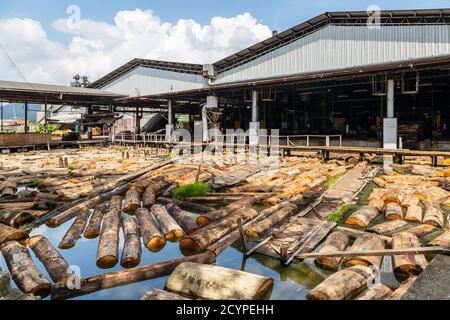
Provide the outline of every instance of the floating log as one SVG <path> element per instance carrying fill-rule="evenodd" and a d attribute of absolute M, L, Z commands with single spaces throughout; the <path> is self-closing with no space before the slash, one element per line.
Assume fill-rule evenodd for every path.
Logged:
<path fill-rule="evenodd" d="M 402 220 L 403 218 L 403 212 L 401 207 L 398 203 L 392 202 L 390 202 L 386 204 L 385 209 L 385 218 L 389 220 Z"/>
<path fill-rule="evenodd" d="M 351 225 L 355 225 L 363 227 L 367 227 L 379 214 L 379 211 L 375 208 L 369 205 L 362 207 L 353 213 L 346 219 L 345 223 Z"/>
<path fill-rule="evenodd" d="M 123 212 L 130 214 L 134 214 L 136 210 L 140 207 L 141 204 L 139 190 L 135 187 L 131 186 L 126 193 L 123 208 L 122 207 Z"/>
<path fill-rule="evenodd" d="M 423 271 L 427 264 L 425 256 L 421 254 L 415 255 L 410 254 L 408 255 L 397 255 L 393 257 L 393 262 L 394 272 L 409 276 L 414 275 L 419 275 Z M 402 232 L 392 235 L 392 248 L 395 249 L 416 248 L 420 247 L 420 243 L 417 237 L 413 234 L 409 232 Z"/>
<path fill-rule="evenodd" d="M 167 211 L 163 206 L 156 204 L 151 207 L 151 211 L 153 215 L 158 222 L 160 229 L 164 236 L 166 240 L 173 242 L 177 242 L 183 238 L 185 234 L 183 230 Z"/>
<path fill-rule="evenodd" d="M 325 242 L 323 247 L 319 251 L 319 253 L 324 253 L 338 251 L 344 251 L 346 247 L 350 241 L 350 237 L 346 234 L 338 231 L 335 231 L 329 235 Z M 343 258 L 331 257 L 323 257 L 321 258 L 315 258 L 314 263 L 318 266 L 330 270 L 337 270 Z"/>
<path fill-rule="evenodd" d="M 394 220 L 386 222 L 385 222 L 374 226 L 369 229 L 368 230 L 368 231 L 377 233 L 378 234 L 382 234 L 389 233 L 405 226 L 408 224 L 406 221 L 400 220 Z"/>
<path fill-rule="evenodd" d="M 33 251 L 36 256 L 42 263 L 53 281 L 56 283 L 66 280 L 70 275 L 69 269 L 69 265 L 67 262 L 52 244 L 45 237 L 38 235 L 30 238 L 26 241 L 26 245 Z"/>
<path fill-rule="evenodd" d="M 80 289 L 67 288 L 67 284 L 63 283 L 57 284 L 52 287 L 51 294 L 51 298 L 54 300 L 59 300 L 72 298 L 78 296 L 89 294 L 93 292 L 116 287 L 160 277 L 167 276 L 180 264 L 184 262 L 194 262 L 206 264 L 210 264 L 215 262 L 216 256 L 211 252 L 207 252 L 203 254 L 162 262 L 152 264 L 140 267 L 89 277 L 90 278 L 81 279 L 80 284 Z M 147 210 L 145 209 L 137 209 L 140 210 Z"/>
<path fill-rule="evenodd" d="M 192 210 L 193 212 L 202 213 L 207 213 L 215 211 L 215 209 L 211 207 L 182 200 L 171 199 L 163 197 L 159 197 L 158 200 L 163 203 L 166 204 L 174 203 L 175 204 L 181 208 L 185 209 L 186 210 Z"/>
<path fill-rule="evenodd" d="M 69 249 L 75 246 L 77 241 L 80 239 L 86 227 L 90 213 L 90 210 L 83 210 L 75 219 L 74 223 L 72 225 L 68 230 L 61 241 L 58 246 L 61 249 Z"/>
<path fill-rule="evenodd" d="M 84 237 L 88 239 L 92 239 L 97 238 L 100 234 L 101 230 L 101 226 L 105 211 L 105 206 L 104 204 L 100 204 L 95 207 L 88 224 L 84 232 Z"/>
<path fill-rule="evenodd" d="M 34 216 L 27 212 L 23 211 L 17 211 L 1 210 L 0 213 L 0 223 L 11 226 L 11 227 L 16 228 L 20 227 L 24 224 L 29 222 L 35 219 Z"/>
<path fill-rule="evenodd" d="M 258 216 L 258 212 L 251 208 L 243 208 L 232 213 L 228 216 L 207 226 L 200 229 L 184 238 L 180 243 L 180 247 L 183 252 L 187 254 L 198 253 L 205 250 L 213 243 L 225 236 L 229 233 L 238 228 L 238 219 L 241 218 L 243 223 L 244 223 Z"/>
<path fill-rule="evenodd" d="M 11 241 L 1 244 L 0 248 L 9 270 L 16 284 L 21 291 L 25 293 L 30 293 L 42 297 L 48 296 L 50 292 L 51 284 L 47 278 L 40 272 L 34 263 L 27 248 L 16 241 Z"/>
<path fill-rule="evenodd" d="M 417 276 L 412 276 L 405 282 L 400 285 L 392 294 L 389 299 L 390 300 L 401 300 L 401 299 L 406 292 L 411 288 L 417 278 Z"/>
<path fill-rule="evenodd" d="M 121 262 L 121 266 L 124 268 L 133 268 L 139 265 L 141 260 L 141 255 L 142 253 L 139 227 L 136 218 L 131 216 L 127 216 L 122 219 L 122 224 L 124 236 L 125 239 L 122 253 Z"/>
<path fill-rule="evenodd" d="M 215 266 L 189 262 L 185 262 L 177 266 L 166 282 L 165 288 L 175 293 L 179 294 L 192 296 L 196 298 L 211 300 L 259 300 L 273 288 L 273 279 L 241 271 Z"/>
<path fill-rule="evenodd" d="M 423 202 L 426 208 L 425 213 L 423 219 L 423 223 L 432 225 L 439 228 L 443 228 L 444 226 L 444 217 L 443 213 L 439 208 L 428 201 Z"/>
<path fill-rule="evenodd" d="M 427 245 L 436 246 L 441 246 L 445 247 L 450 248 L 450 231 L 448 230 L 445 231 L 445 232 L 427 244 Z"/>
<path fill-rule="evenodd" d="M 121 222 L 121 217 L 120 219 L 122 198 L 119 196 L 113 196 L 109 203 L 108 209 L 104 216 L 102 228 L 98 246 L 97 258 L 96 263 L 99 268 L 106 269 L 114 267 L 118 261 L 119 233 Z"/>
<path fill-rule="evenodd" d="M 154 186 L 148 186 L 145 190 L 144 194 L 143 195 L 143 207 L 149 209 L 155 204 L 156 198 L 156 193 L 153 187 Z"/>
<path fill-rule="evenodd" d="M 152 289 L 146 293 L 141 299 L 142 300 L 159 300 L 163 301 L 178 300 L 191 300 L 189 299 L 181 296 L 170 292 L 158 289 Z"/>
<path fill-rule="evenodd" d="M 165 246 L 166 242 L 165 238 L 161 234 L 149 210 L 145 208 L 139 208 L 136 212 L 136 216 L 140 229 L 141 234 L 143 238 L 144 244 L 146 248 L 153 252 L 157 252 L 161 250 Z"/>
<path fill-rule="evenodd" d="M 352 246 L 350 251 L 377 250 L 385 249 L 385 242 L 381 238 L 376 235 L 372 234 L 364 234 L 357 237 Z M 358 257 L 351 257 L 345 260 L 346 267 L 359 266 L 373 266 L 377 268 L 381 267 L 382 257 L 376 256 L 362 256 Z"/>
<path fill-rule="evenodd" d="M 200 228 L 197 224 L 193 217 L 190 214 L 183 210 L 175 204 L 172 203 L 167 206 L 167 210 L 168 212 L 180 226 L 182 229 L 186 234 L 190 234 L 194 232 Z"/>
<path fill-rule="evenodd" d="M 250 207 L 258 200 L 253 197 L 248 197 L 232 203 L 222 208 L 206 214 L 200 215 L 196 220 L 198 225 L 202 227 L 206 226 L 215 221 L 217 221 L 229 215 L 235 211 L 244 208 Z"/>
<path fill-rule="evenodd" d="M 386 181 L 383 179 L 379 177 L 375 177 L 374 179 L 373 177 L 373 183 L 377 185 L 377 186 L 381 188 L 385 188 L 386 186 Z"/>
<path fill-rule="evenodd" d="M 416 205 L 412 205 L 408 207 L 407 212 L 404 219 L 405 219 L 405 221 L 417 223 L 422 223 L 422 218 L 423 220 L 422 213 L 422 208 Z"/>
<path fill-rule="evenodd" d="M 0 223 L 0 244 L 2 244 L 9 241 L 15 241 L 13 240 L 20 241 L 28 238 L 28 234 L 23 231 Z"/>
<path fill-rule="evenodd" d="M 309 291 L 307 295 L 307 299 L 312 300 L 343 300 L 348 298 L 362 290 L 367 286 L 368 280 L 369 277 L 373 276 L 373 270 L 364 266 L 356 266 L 348 269 L 341 270 L 331 275 L 316 287 Z"/>
<path fill-rule="evenodd" d="M 293 214 L 297 208 L 297 206 L 291 203 L 283 203 L 282 206 L 275 205 L 276 209 L 270 208 L 265 212 L 263 214 L 268 217 L 261 221 L 256 223 L 251 227 L 246 229 L 245 234 L 250 238 L 255 238 L 260 237 L 261 233 L 279 223 Z M 273 212 L 271 215 L 270 212 Z M 279 209 L 274 212 L 273 211 Z"/>
<path fill-rule="evenodd" d="M 408 232 L 412 233 L 418 237 L 419 238 L 423 237 L 436 231 L 437 228 L 431 225 L 426 224 L 423 224 L 416 226 L 407 230 Z"/>
<path fill-rule="evenodd" d="M 373 285 L 357 297 L 356 296 L 355 300 L 385 300 L 389 298 L 392 295 L 393 291 L 388 287 L 383 284 L 379 283 L 374 285 Z"/>

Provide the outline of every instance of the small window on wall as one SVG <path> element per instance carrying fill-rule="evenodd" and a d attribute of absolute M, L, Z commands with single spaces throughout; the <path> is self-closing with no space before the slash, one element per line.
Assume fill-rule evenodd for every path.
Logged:
<path fill-rule="evenodd" d="M 372 76 L 372 95 L 377 96 L 386 96 L 387 78 L 387 74 L 378 74 L 380 75 L 376 75 Z"/>
<path fill-rule="evenodd" d="M 419 73 L 416 71 L 407 71 L 402 73 L 402 93 L 405 94 L 417 94 L 419 90 Z"/>

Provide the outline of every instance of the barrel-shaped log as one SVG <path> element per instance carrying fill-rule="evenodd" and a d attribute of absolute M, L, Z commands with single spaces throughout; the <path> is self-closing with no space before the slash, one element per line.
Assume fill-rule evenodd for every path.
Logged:
<path fill-rule="evenodd" d="M 185 234 L 183 230 L 171 215 L 167 211 L 163 206 L 156 204 L 151 207 L 151 211 L 153 215 L 158 222 L 160 229 L 166 240 L 173 242 L 179 241 L 183 238 Z"/>
<path fill-rule="evenodd" d="M 367 233 L 368 234 L 362 234 L 356 238 L 350 250 L 356 251 L 369 250 L 381 250 L 385 248 L 385 241 L 376 235 Z M 358 266 L 373 266 L 377 268 L 381 266 L 383 256 L 366 256 L 362 257 L 350 257 L 345 260 L 345 264 L 347 267 Z"/>
<path fill-rule="evenodd" d="M 121 260 L 121 266 L 125 268 L 131 268 L 135 267 L 140 264 L 142 251 L 141 247 L 140 232 L 138 224 L 136 218 L 131 216 L 125 216 L 122 220 L 122 225 L 125 241 L 124 239 L 124 243 Z"/>
<path fill-rule="evenodd" d="M 92 239 L 97 238 L 100 234 L 101 230 L 101 226 L 103 218 L 105 212 L 105 208 L 104 204 L 100 204 L 95 207 L 88 224 L 84 232 L 84 237 L 88 239 Z"/>
<path fill-rule="evenodd" d="M 241 219 L 243 224 L 259 215 L 257 211 L 251 208 L 242 208 L 244 209 L 237 210 L 233 213 L 219 221 L 217 221 L 198 230 L 192 234 L 187 236 L 181 241 L 180 246 L 183 253 L 188 254 L 194 254 L 202 252 L 208 248 L 212 244 L 239 227 L 238 221 Z"/>
<path fill-rule="evenodd" d="M 401 204 L 401 202 L 403 199 L 398 191 L 399 190 L 388 190 L 387 193 L 386 191 L 382 197 L 382 199 L 385 203 L 386 204 L 392 203 Z"/>
<path fill-rule="evenodd" d="M 378 210 L 378 211 L 382 211 L 384 208 L 385 204 L 383 200 L 379 198 L 377 199 L 373 199 L 369 200 L 369 201 L 368 205 Z"/>
<path fill-rule="evenodd" d="M 75 219 L 73 224 L 68 230 L 60 242 L 58 246 L 61 249 L 69 249 L 75 246 L 77 242 L 81 237 L 86 227 L 90 213 L 90 210 L 82 210 L 79 214 Z"/>
<path fill-rule="evenodd" d="M 139 208 L 141 203 L 140 198 L 140 194 L 138 190 L 138 188 L 132 186 L 127 190 L 124 201 L 123 208 L 122 207 L 123 212 L 130 214 L 134 214 L 137 209 Z"/>
<path fill-rule="evenodd" d="M 251 273 L 210 265 L 201 264 L 189 262 L 185 262 L 176 267 L 166 282 L 165 288 L 174 293 L 191 296 L 202 299 L 213 300 L 257 300 L 262 298 L 270 291 L 273 286 L 273 279 Z"/>
<path fill-rule="evenodd" d="M 246 229 L 245 234 L 250 238 L 255 238 L 260 237 L 261 233 L 277 224 L 286 219 L 294 213 L 298 206 L 289 203 L 284 205 L 264 219 L 258 222 Z M 272 210 L 270 208 L 265 210 Z"/>
<path fill-rule="evenodd" d="M 312 300 L 344 300 L 354 295 L 363 290 L 367 287 L 368 279 L 374 275 L 373 270 L 365 266 L 356 266 L 348 269 L 344 269 L 337 272 L 328 277 L 321 283 L 307 293 L 307 299 Z"/>
<path fill-rule="evenodd" d="M 419 238 L 423 237 L 436 231 L 437 229 L 437 228 L 431 225 L 425 224 L 420 224 L 422 225 L 418 225 L 407 230 L 408 232 L 412 233 L 418 237 Z"/>
<path fill-rule="evenodd" d="M 29 213 L 25 211 L 19 211 L 1 210 L 0 213 L 0 223 L 11 226 L 11 227 L 16 228 L 17 228 L 35 219 L 34 216 Z"/>
<path fill-rule="evenodd" d="M 423 271 L 427 264 L 426 257 L 422 254 L 413 255 L 412 253 L 407 255 L 397 255 L 393 256 L 393 264 L 394 272 L 404 275 L 410 276 L 415 275 L 419 275 Z M 400 232 L 392 235 L 392 248 L 397 249 L 418 248 L 421 246 L 419 241 L 417 237 L 413 234 L 409 232 Z"/>
<path fill-rule="evenodd" d="M 353 213 L 346 219 L 345 223 L 350 225 L 354 225 L 363 227 L 367 227 L 379 214 L 379 211 L 375 208 L 369 205 L 362 207 Z"/>
<path fill-rule="evenodd" d="M 68 263 L 58 251 L 45 237 L 38 235 L 30 238 L 26 241 L 26 245 L 33 251 L 36 256 L 42 263 L 53 281 L 56 283 L 67 280 L 66 279 L 70 276 L 69 265 Z"/>
<path fill-rule="evenodd" d="M 97 258 L 96 263 L 99 268 L 105 269 L 114 267 L 118 261 L 119 234 L 121 223 L 120 211 L 122 199 L 120 196 L 113 196 L 110 201 L 108 209 L 104 216 L 101 234 L 98 245 Z"/>
<path fill-rule="evenodd" d="M 323 246 L 319 252 L 324 253 L 340 251 L 344 251 L 350 241 L 350 237 L 346 234 L 342 232 L 336 231 L 328 236 Z M 330 270 L 337 270 L 343 258 L 335 257 L 322 257 L 320 258 L 316 258 L 314 262 L 318 266 Z"/>
<path fill-rule="evenodd" d="M 392 202 L 390 202 L 386 204 L 385 209 L 385 218 L 389 220 L 402 220 L 403 218 L 403 212 L 401 207 L 398 203 Z"/>
<path fill-rule="evenodd" d="M 41 273 L 34 263 L 27 248 L 16 241 L 10 241 L 0 245 L 0 248 L 9 270 L 18 288 L 25 293 L 31 293 L 44 298 L 50 294 L 51 284 L 47 278 Z"/>
<path fill-rule="evenodd" d="M 145 208 L 139 208 L 136 212 L 136 216 L 145 247 L 153 252 L 157 252 L 161 250 L 165 246 L 166 242 L 165 238 L 161 233 L 158 227 L 149 210 Z"/>
<path fill-rule="evenodd" d="M 407 210 L 404 220 L 405 218 L 405 221 L 416 223 L 421 223 L 423 219 L 423 211 L 421 207 L 417 205 L 410 205 L 407 209 Z"/>
<path fill-rule="evenodd" d="M 193 217 L 188 213 L 175 204 L 169 204 L 166 208 L 169 213 L 180 226 L 186 234 L 190 234 L 194 232 L 199 229 L 199 227 Z"/>
<path fill-rule="evenodd" d="M 393 292 L 390 288 L 381 283 L 380 283 L 373 285 L 362 293 L 357 297 L 356 296 L 355 300 L 385 300 L 389 298 Z"/>
<path fill-rule="evenodd" d="M 153 186 L 149 185 L 145 190 L 143 194 L 143 207 L 149 209 L 155 204 L 156 198 L 156 193 L 153 187 Z"/>

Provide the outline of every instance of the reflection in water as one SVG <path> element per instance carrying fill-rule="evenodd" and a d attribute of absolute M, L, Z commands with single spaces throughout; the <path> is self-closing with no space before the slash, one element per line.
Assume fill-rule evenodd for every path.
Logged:
<path fill-rule="evenodd" d="M 245 259 L 243 254 L 237 248 L 229 247 L 217 258 L 217 265 L 253 273 L 273 278 L 275 283 L 270 299 L 304 299 L 308 290 L 321 282 L 327 274 L 321 273 L 312 265 L 305 263 L 292 264 L 288 267 L 281 264 L 278 260 L 257 254 Z M 122 270 L 119 263 L 113 268 L 106 270 L 99 269 L 96 265 L 98 238 L 91 240 L 81 238 L 73 249 L 59 251 L 71 266 L 75 266 L 80 269 L 82 278 L 105 273 Z M 75 298 L 79 300 L 138 300 L 151 288 L 163 288 L 168 277 L 163 277 L 101 291 Z M 150 252 L 143 245 L 141 266 L 154 263 L 182 257 L 178 243 L 172 243 L 168 242 L 163 250 L 157 253 Z M 73 220 L 55 229 L 48 228 L 44 226 L 34 230 L 31 235 L 41 234 L 47 238 L 55 248 L 71 225 Z M 41 262 L 35 258 L 34 254 L 30 251 L 32 257 L 38 268 L 50 279 Z M 6 264 L 2 256 L 0 262 L 0 268 L 7 270 Z M 121 229 L 120 236 L 120 254 L 123 247 L 123 234 Z"/>

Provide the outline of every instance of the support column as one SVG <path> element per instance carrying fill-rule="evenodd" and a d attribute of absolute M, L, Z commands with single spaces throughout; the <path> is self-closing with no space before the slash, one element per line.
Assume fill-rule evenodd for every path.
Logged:
<path fill-rule="evenodd" d="M 219 105 L 217 96 L 208 96 L 206 105 L 202 108 L 202 124 L 203 138 L 203 142 L 208 142 L 210 138 L 208 130 L 208 126 L 207 109 L 210 108 L 218 108 Z"/>
<path fill-rule="evenodd" d="M 3 133 L 3 124 L 4 116 L 3 101 L 2 102 L 1 100 L 0 105 L 1 103 L 0 108 L 1 106 L 0 113 L 1 129 L 1 133 Z"/>
<path fill-rule="evenodd" d="M 174 130 L 173 121 L 173 100 L 168 100 L 168 123 L 166 126 L 166 141 L 172 141 L 172 135 Z"/>
<path fill-rule="evenodd" d="M 383 127 L 383 147 L 386 149 L 397 149 L 397 118 L 394 118 L 394 79 L 388 80 L 387 93 L 387 118 L 384 118 Z"/>
<path fill-rule="evenodd" d="M 135 132 L 136 134 L 140 134 L 141 132 L 141 117 L 142 119 L 140 108 L 138 107 L 136 107 L 135 128 Z"/>
<path fill-rule="evenodd" d="M 258 144 L 259 124 L 259 118 L 258 97 L 258 91 L 253 89 L 252 94 L 252 116 L 251 121 L 249 125 L 249 144 L 252 145 L 256 145 Z"/>
<path fill-rule="evenodd" d="M 24 109 L 24 119 L 25 117 L 24 122 L 25 120 L 24 128 L 24 132 L 27 133 L 29 132 L 28 123 L 28 102 L 25 102 Z"/>

